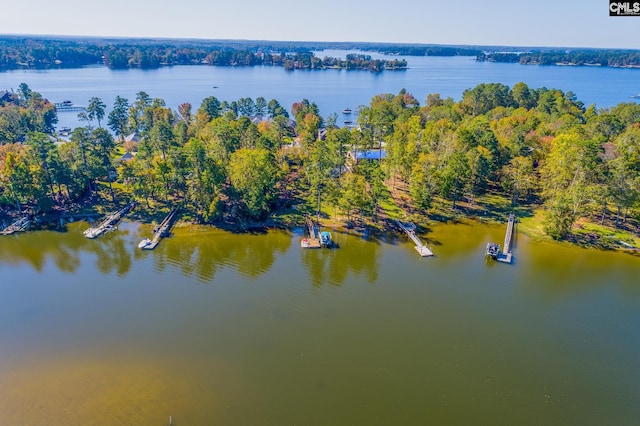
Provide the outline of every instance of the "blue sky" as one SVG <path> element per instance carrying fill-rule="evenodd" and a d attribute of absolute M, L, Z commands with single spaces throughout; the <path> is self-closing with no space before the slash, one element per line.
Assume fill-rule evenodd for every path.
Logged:
<path fill-rule="evenodd" d="M 463 44 L 481 45 L 640 48 L 640 17 L 608 17 L 608 0 L 538 0 L 530 1 L 476 0 L 439 1 L 429 0 L 327 0 L 319 1 L 297 0 L 107 0 L 103 1 L 69 0 L 2 0 L 0 14 L 3 18 L 0 34 L 31 34 L 224 39 L 326 41 L 360 41 L 404 43 Z"/>

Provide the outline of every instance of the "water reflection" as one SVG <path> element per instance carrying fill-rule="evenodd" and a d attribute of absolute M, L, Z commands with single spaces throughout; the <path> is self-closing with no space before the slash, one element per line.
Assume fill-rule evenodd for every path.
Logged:
<path fill-rule="evenodd" d="M 328 249 L 301 249 L 301 255 L 304 266 L 313 285 L 319 287 L 326 283 L 333 286 L 341 286 L 349 277 L 350 271 L 356 275 L 362 275 L 371 285 L 377 281 L 381 251 L 380 242 L 374 239 L 370 239 L 338 233 L 334 233 L 333 238 L 338 244 L 340 248 Z"/>
<path fill-rule="evenodd" d="M 47 262 L 52 262 L 60 271 L 68 273 L 75 273 L 91 254 L 95 259 L 95 267 L 103 274 L 115 273 L 119 276 L 126 276 L 132 266 L 132 259 L 126 243 L 129 232 L 126 228 L 102 237 L 97 241 L 87 240 L 81 232 L 87 227 L 87 223 L 75 223 L 70 225 L 65 232 L 47 231 L 39 231 L 13 235 L 0 238 L 0 264 L 16 265 L 23 262 L 29 264 L 36 272 L 42 273 Z"/>
<path fill-rule="evenodd" d="M 169 268 L 179 269 L 183 275 L 196 278 L 199 282 L 208 284 L 213 282 L 217 273 L 225 268 L 232 267 L 242 275 L 251 278 L 255 278 L 269 270 L 279 255 L 288 251 L 291 244 L 291 235 L 283 231 L 276 231 L 236 234 L 208 227 L 188 226 L 175 229 L 172 237 L 163 241 L 153 253 L 154 268 L 160 273 Z M 141 258 L 150 253 L 136 252 L 136 258 Z"/>

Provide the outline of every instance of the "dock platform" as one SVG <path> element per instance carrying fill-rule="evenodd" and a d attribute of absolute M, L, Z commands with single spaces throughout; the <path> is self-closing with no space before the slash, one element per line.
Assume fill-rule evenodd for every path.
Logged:
<path fill-rule="evenodd" d="M 408 222 L 403 222 L 396 220 L 396 224 L 402 229 L 415 244 L 414 249 L 423 257 L 430 257 L 434 255 L 430 248 L 423 244 L 420 239 L 416 236 L 415 231 L 416 227 L 414 223 Z"/>
<path fill-rule="evenodd" d="M 10 235 L 16 232 L 20 232 L 25 231 L 30 224 L 31 223 L 30 219 L 26 216 L 25 216 L 15 221 L 4 229 L 0 231 L 0 235 Z"/>
<path fill-rule="evenodd" d="M 306 220 L 306 226 L 310 237 L 301 239 L 301 248 L 321 248 L 322 246 L 318 228 L 313 222 L 311 218 L 307 216 L 305 220 Z"/>
<path fill-rule="evenodd" d="M 169 235 L 174 220 L 178 210 L 177 208 L 173 208 L 170 212 L 156 229 L 155 228 L 154 234 L 152 239 L 145 239 L 141 241 L 138 245 L 138 247 L 144 250 L 154 250 L 161 240 L 163 238 Z"/>
<path fill-rule="evenodd" d="M 507 228 L 503 245 L 501 252 L 499 249 L 499 245 L 496 243 L 488 243 L 486 253 L 487 256 L 492 258 L 499 262 L 506 263 L 512 263 L 513 257 L 511 250 L 511 246 L 513 237 L 513 233 L 515 222 L 515 214 L 511 211 L 508 221 Z"/>
<path fill-rule="evenodd" d="M 91 227 L 87 229 L 83 232 L 84 236 L 89 239 L 93 239 L 105 233 L 112 231 L 116 229 L 115 224 L 127 213 L 135 206 L 135 203 L 130 203 L 130 204 L 121 209 L 115 213 L 109 215 L 101 222 L 95 227 Z"/>

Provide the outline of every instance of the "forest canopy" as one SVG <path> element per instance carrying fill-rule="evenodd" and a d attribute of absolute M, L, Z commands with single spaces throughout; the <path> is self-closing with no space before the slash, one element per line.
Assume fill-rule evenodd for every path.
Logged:
<path fill-rule="evenodd" d="M 106 105 L 98 98 L 91 98 L 86 112 L 87 126 L 74 129 L 69 141 L 57 141 L 52 132 L 56 112 L 25 84 L 0 105 L 0 205 L 7 209 L 31 208 L 44 212 L 96 193 L 99 188 L 117 184 L 121 192 L 142 202 L 180 200 L 199 222 L 209 223 L 221 220 L 264 220 L 277 211 L 301 203 L 313 211 L 317 203 L 327 203 L 350 220 L 377 220 L 385 192 L 402 188 L 410 198 L 411 208 L 426 215 L 445 204 L 455 209 L 458 204 L 497 194 L 515 204 L 541 207 L 545 213 L 544 231 L 553 238 L 565 239 L 582 216 L 603 222 L 608 215 L 620 227 L 631 213 L 637 215 L 640 197 L 640 104 L 625 102 L 607 110 L 584 106 L 573 93 L 549 88 L 531 88 L 520 82 L 511 87 L 498 83 L 487 83 L 465 90 L 460 101 L 429 93 L 422 105 L 411 93 L 379 94 L 359 108 L 355 127 L 337 127 L 335 114 L 324 118 L 315 103 L 305 98 L 291 105 L 290 112 L 276 100 L 243 98 L 231 102 L 207 96 L 197 108 L 185 102 L 174 111 L 161 100 L 141 91 L 131 100 L 118 96 L 109 114 L 105 116 Z M 358 161 L 360 152 L 378 152 L 368 160 Z"/>

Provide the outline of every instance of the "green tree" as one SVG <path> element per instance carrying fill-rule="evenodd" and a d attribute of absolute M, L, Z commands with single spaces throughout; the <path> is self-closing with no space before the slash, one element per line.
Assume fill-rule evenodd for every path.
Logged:
<path fill-rule="evenodd" d="M 597 166 L 601 161 L 598 155 L 600 151 L 598 144 L 584 139 L 576 132 L 560 135 L 554 139 L 552 148 L 541 171 L 543 187 L 543 194 L 547 210 L 545 225 L 545 231 L 554 238 L 558 239 L 565 238 L 570 232 L 574 222 L 584 211 L 585 206 L 593 200 L 596 178 L 598 170 Z"/>
<path fill-rule="evenodd" d="M 263 149 L 253 149 L 241 148 L 231 154 L 229 166 L 229 178 L 232 185 L 239 193 L 246 207 L 248 216 L 251 218 L 260 219 L 265 217 L 269 210 L 269 206 L 275 195 L 275 185 L 277 181 L 277 172 L 272 158 L 267 150 Z"/>
<path fill-rule="evenodd" d="M 129 103 L 127 99 L 116 95 L 113 108 L 108 116 L 108 126 L 120 140 L 122 143 L 124 140 L 124 136 L 127 132 L 129 119 Z"/>
<path fill-rule="evenodd" d="M 106 105 L 100 98 L 96 97 L 92 97 L 89 101 L 86 111 L 87 117 L 90 121 L 97 120 L 98 124 L 98 127 L 101 127 L 101 122 L 105 115 Z"/>

